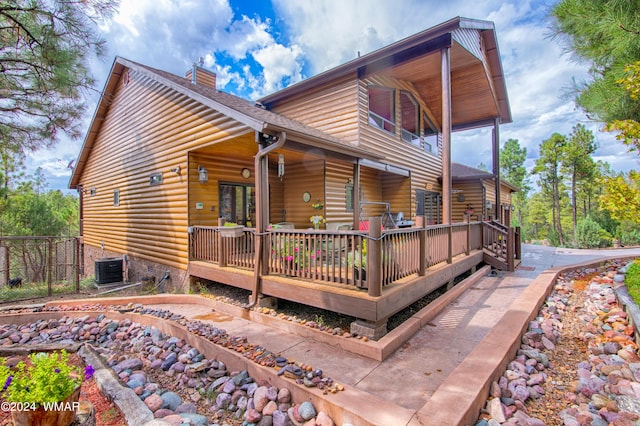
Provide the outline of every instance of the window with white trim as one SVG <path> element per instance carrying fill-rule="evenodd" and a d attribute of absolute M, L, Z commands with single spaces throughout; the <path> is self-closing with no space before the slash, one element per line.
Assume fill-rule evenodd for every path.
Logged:
<path fill-rule="evenodd" d="M 395 134 L 395 108 L 394 106 L 395 90 L 390 88 L 377 86 L 369 86 L 368 90 L 369 102 L 369 124 L 373 126 L 387 131 Z"/>

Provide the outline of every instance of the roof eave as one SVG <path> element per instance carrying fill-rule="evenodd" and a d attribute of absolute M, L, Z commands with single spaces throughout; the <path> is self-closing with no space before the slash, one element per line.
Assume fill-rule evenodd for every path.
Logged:
<path fill-rule="evenodd" d="M 105 115 L 109 105 L 109 97 L 113 96 L 114 89 L 124 70 L 124 66 L 118 62 L 117 56 L 114 61 L 100 96 L 98 103 L 91 120 L 90 125 L 84 140 L 79 154 L 70 177 L 68 187 L 71 189 L 77 189 L 79 184 L 79 179 L 87 159 Z"/>

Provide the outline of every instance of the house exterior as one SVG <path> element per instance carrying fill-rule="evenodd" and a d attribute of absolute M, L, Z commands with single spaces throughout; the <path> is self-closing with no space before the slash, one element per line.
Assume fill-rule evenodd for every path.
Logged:
<path fill-rule="evenodd" d="M 80 191 L 84 274 L 91 275 L 98 259 L 124 257 L 124 275 L 130 281 L 168 276 L 173 287 L 184 290 L 196 280 L 208 279 L 251 290 L 253 305 L 263 293 L 354 315 L 377 331 L 385 327 L 388 316 L 481 262 L 489 246 L 483 239 L 482 222 L 457 221 L 451 158 L 451 132 L 486 126 L 494 128 L 491 144 L 496 154 L 499 146 L 498 125 L 512 121 L 493 23 L 456 18 L 253 102 L 216 90 L 215 74 L 196 65 L 182 77 L 119 57 L 114 62 L 70 180 L 70 187 Z M 495 204 L 503 204 L 500 185 L 484 192 L 484 200 L 495 196 Z M 218 227 L 226 221 L 237 223 L 237 230 Z M 498 170 L 486 177 L 499 183 Z M 441 264 L 449 265 L 432 273 L 428 269 Z M 493 231 L 503 233 L 506 241 L 508 230 L 500 227 Z M 316 230 L 310 217 L 320 216 Z M 513 258 L 511 247 L 503 253 Z M 399 222 L 399 211 L 407 221 Z"/>
<path fill-rule="evenodd" d="M 452 216 L 454 222 L 473 220 L 497 220 L 509 227 L 513 202 L 513 193 L 518 191 L 518 188 L 506 181 L 500 179 L 500 203 L 496 204 L 495 176 L 491 173 L 455 162 L 451 164 L 453 195 Z"/>

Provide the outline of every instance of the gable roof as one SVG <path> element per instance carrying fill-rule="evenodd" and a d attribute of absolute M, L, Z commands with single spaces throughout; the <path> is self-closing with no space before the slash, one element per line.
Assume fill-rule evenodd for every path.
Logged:
<path fill-rule="evenodd" d="M 450 20 L 350 61 L 344 64 L 304 80 L 260 99 L 259 102 L 270 108 L 293 97 L 340 78 L 355 75 L 361 78 L 371 75 L 383 75 L 411 82 L 441 124 L 441 92 L 439 84 L 441 65 L 440 55 L 435 54 L 444 48 L 451 47 L 452 101 L 452 129 L 462 130 L 493 125 L 495 119 L 503 124 L 512 122 L 512 118 L 494 25 L 493 22 L 457 17 Z M 439 82 L 436 88 L 433 83 L 436 78 Z"/>
<path fill-rule="evenodd" d="M 95 111 L 70 179 L 69 188 L 76 188 L 79 183 L 81 174 L 99 131 L 103 120 L 109 108 L 111 99 L 120 78 L 127 68 L 141 73 L 152 80 L 205 105 L 237 121 L 258 132 L 270 133 L 286 131 L 288 141 L 319 148 L 352 158 L 365 158 L 373 160 L 381 159 L 365 150 L 350 145 L 322 131 L 258 106 L 254 103 L 233 95 L 219 91 L 211 87 L 201 84 L 193 84 L 191 80 L 120 57 L 116 57 L 113 64 L 97 107 Z"/>
<path fill-rule="evenodd" d="M 494 179 L 494 175 L 489 172 L 458 163 L 452 161 L 451 166 L 451 170 L 452 182 L 458 182 Z M 500 180 L 501 184 L 506 186 L 516 193 L 520 190 L 509 182 L 501 178 Z"/>
<path fill-rule="evenodd" d="M 469 180 L 486 179 L 491 179 L 494 177 L 492 173 L 458 163 L 452 161 L 451 166 L 451 175 L 453 181 Z"/>

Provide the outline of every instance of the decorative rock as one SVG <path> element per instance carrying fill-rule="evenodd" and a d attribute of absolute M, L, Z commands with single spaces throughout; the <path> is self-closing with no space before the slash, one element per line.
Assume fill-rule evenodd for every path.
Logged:
<path fill-rule="evenodd" d="M 232 396 L 227 393 L 220 393 L 216 398 L 216 405 L 221 408 L 226 409 L 231 403 L 231 397 Z"/>
<path fill-rule="evenodd" d="M 626 395 L 616 396 L 615 401 L 618 407 L 619 411 L 623 411 L 632 413 L 640 415 L 640 400 L 634 397 L 628 396 Z"/>
<path fill-rule="evenodd" d="M 281 388 L 278 392 L 276 401 L 279 403 L 290 403 L 291 401 L 291 393 L 289 389 L 287 388 Z"/>
<path fill-rule="evenodd" d="M 315 417 L 316 417 L 317 413 L 314 406 L 310 402 L 306 401 L 299 405 L 298 412 L 300 416 L 301 416 L 304 421 L 309 420 Z"/>
<path fill-rule="evenodd" d="M 254 406 L 257 411 L 262 412 L 262 411 L 270 400 L 268 396 L 268 388 L 264 386 L 260 386 L 255 392 L 253 396 L 254 400 Z"/>
<path fill-rule="evenodd" d="M 146 405 L 150 410 L 150 411 L 154 412 L 161 408 L 163 403 L 163 401 L 160 395 L 154 394 L 152 394 L 145 399 L 144 402 Z"/>
<path fill-rule="evenodd" d="M 271 416 L 278 408 L 278 404 L 274 401 L 269 401 L 262 410 L 262 414 Z"/>
<path fill-rule="evenodd" d="M 184 419 L 188 420 L 190 425 L 191 424 L 198 426 L 206 426 L 209 424 L 207 419 L 208 418 L 203 415 L 194 413 L 181 413 L 180 416 Z"/>
<path fill-rule="evenodd" d="M 167 408 L 161 408 L 154 412 L 154 417 L 157 418 L 163 418 L 176 413 L 173 412 L 173 411 Z"/>
<path fill-rule="evenodd" d="M 493 419 L 499 423 L 504 423 L 506 420 L 502 405 L 500 399 L 496 398 L 492 398 L 494 399 L 489 400 L 487 404 L 487 410 L 492 419 Z"/>
<path fill-rule="evenodd" d="M 142 360 L 141 360 L 137 358 L 128 358 L 112 368 L 117 373 L 118 373 L 124 370 L 136 370 L 141 369 L 143 365 Z"/>
<path fill-rule="evenodd" d="M 252 408 L 252 409 L 247 410 L 246 414 L 244 419 L 246 423 L 256 423 L 261 420 L 262 416 L 260 412 L 257 410 Z"/>
<path fill-rule="evenodd" d="M 322 411 L 319 411 L 315 420 L 316 426 L 335 426 L 335 424 L 331 418 L 325 413 Z"/>
<path fill-rule="evenodd" d="M 166 423 L 171 425 L 172 426 L 179 426 L 183 423 L 184 419 L 178 414 L 171 414 L 167 416 L 166 416 L 161 419 L 161 421 L 166 422 Z M 145 426 L 147 426 L 146 423 Z"/>
<path fill-rule="evenodd" d="M 179 414 L 184 413 L 197 413 L 197 407 L 192 403 L 184 403 L 175 408 L 175 412 Z"/>
<path fill-rule="evenodd" d="M 161 395 L 162 403 L 162 408 L 167 408 L 175 412 L 178 406 L 182 405 L 183 402 L 180 396 L 173 392 L 169 391 L 164 393 Z"/>

